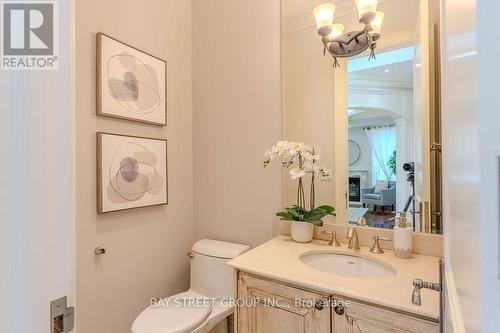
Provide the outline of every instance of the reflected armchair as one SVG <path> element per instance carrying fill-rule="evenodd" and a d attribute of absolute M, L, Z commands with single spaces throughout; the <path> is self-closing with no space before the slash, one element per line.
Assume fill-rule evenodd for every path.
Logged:
<path fill-rule="evenodd" d="M 395 208 L 396 202 L 396 184 L 394 181 L 390 181 L 387 189 L 383 189 L 378 193 L 374 193 L 375 187 L 365 187 L 361 189 L 361 195 L 363 206 L 364 208 L 368 205 L 374 205 L 374 209 L 375 211 L 377 206 L 381 206 L 383 211 L 385 206 L 391 206 L 392 210 L 396 209 Z"/>

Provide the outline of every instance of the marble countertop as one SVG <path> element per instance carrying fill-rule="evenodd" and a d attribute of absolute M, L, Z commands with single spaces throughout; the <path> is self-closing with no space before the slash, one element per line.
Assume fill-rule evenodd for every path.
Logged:
<path fill-rule="evenodd" d="M 361 247 L 361 251 L 355 251 L 348 249 L 346 244 L 342 244 L 341 247 L 329 247 L 326 241 L 314 240 L 310 243 L 296 243 L 287 236 L 279 236 L 251 250 L 228 262 L 229 265 L 239 270 L 312 290 L 359 300 L 396 309 L 402 311 L 435 319 L 439 319 L 439 292 L 421 289 L 422 305 L 418 306 L 411 304 L 411 296 L 413 289 L 412 282 L 415 277 L 432 282 L 439 282 L 439 257 L 420 255 L 414 254 L 411 259 L 402 259 L 394 256 L 392 251 L 386 249 L 384 254 L 372 254 L 367 247 Z M 396 271 L 396 275 L 385 278 L 356 278 L 339 276 L 320 271 L 308 266 L 300 260 L 301 256 L 310 251 L 325 251 L 350 254 L 373 259 L 391 267 Z"/>

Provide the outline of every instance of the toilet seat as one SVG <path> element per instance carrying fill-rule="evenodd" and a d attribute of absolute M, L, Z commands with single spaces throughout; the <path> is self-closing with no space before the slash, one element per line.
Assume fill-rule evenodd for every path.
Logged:
<path fill-rule="evenodd" d="M 212 306 L 193 306 L 192 302 L 190 307 L 189 299 L 199 299 L 204 297 L 191 292 L 186 292 L 169 297 L 169 302 L 163 306 L 146 308 L 135 320 L 132 326 L 132 333 L 186 333 L 193 332 L 207 320 L 212 311 Z M 184 301 L 175 301 L 181 299 Z"/>

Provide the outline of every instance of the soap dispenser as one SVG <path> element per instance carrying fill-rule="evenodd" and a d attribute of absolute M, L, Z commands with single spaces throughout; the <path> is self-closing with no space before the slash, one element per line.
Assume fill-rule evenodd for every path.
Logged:
<path fill-rule="evenodd" d="M 412 241 L 413 231 L 409 224 L 406 216 L 406 212 L 399 212 L 399 218 L 396 218 L 396 223 L 395 223 L 393 239 L 394 245 L 394 256 L 407 259 L 412 257 Z"/>

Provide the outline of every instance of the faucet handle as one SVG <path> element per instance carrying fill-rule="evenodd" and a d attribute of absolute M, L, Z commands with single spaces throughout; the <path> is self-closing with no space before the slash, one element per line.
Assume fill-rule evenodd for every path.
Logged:
<path fill-rule="evenodd" d="M 328 244 L 330 246 L 335 247 L 339 247 L 341 246 L 337 240 L 336 235 L 337 234 L 336 232 L 328 231 L 322 231 L 322 234 L 330 234 L 331 236 L 331 238 Z"/>
<path fill-rule="evenodd" d="M 421 306 L 421 295 L 420 290 L 423 286 L 423 281 L 420 279 L 415 279 L 414 278 L 413 283 L 414 288 L 412 293 L 411 300 L 412 304 L 419 306 Z"/>
<path fill-rule="evenodd" d="M 379 242 L 380 241 L 390 241 L 392 240 L 388 238 L 380 237 L 377 235 L 373 237 L 374 241 L 374 243 L 370 250 L 370 252 L 377 254 L 383 254 L 384 252 L 382 248 L 380 247 Z"/>
<path fill-rule="evenodd" d="M 413 285 L 414 289 L 412 293 L 412 304 L 419 306 L 421 306 L 421 295 L 420 290 L 423 289 L 429 289 L 435 291 L 442 292 L 442 285 L 439 283 L 435 283 L 424 281 L 418 278 L 413 280 Z"/>
<path fill-rule="evenodd" d="M 366 226 L 367 224 L 366 218 L 365 218 L 362 216 L 358 218 L 356 222 L 356 225 L 359 226 Z"/>

